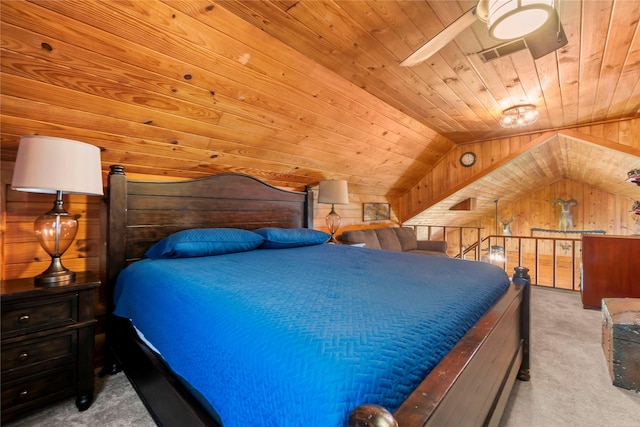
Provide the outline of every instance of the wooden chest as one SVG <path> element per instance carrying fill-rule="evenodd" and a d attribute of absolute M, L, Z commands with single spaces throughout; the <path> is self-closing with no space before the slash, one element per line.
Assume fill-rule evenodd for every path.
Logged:
<path fill-rule="evenodd" d="M 603 317 L 602 332 L 602 345 L 611 378 L 614 385 L 634 391 L 640 392 L 640 298 L 603 298 L 602 303 L 602 313 Z"/>

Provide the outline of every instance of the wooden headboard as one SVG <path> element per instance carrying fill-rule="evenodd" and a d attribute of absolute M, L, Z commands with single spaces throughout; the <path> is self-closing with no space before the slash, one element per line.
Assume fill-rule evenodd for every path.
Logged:
<path fill-rule="evenodd" d="M 115 165 L 110 167 L 107 197 L 107 228 L 106 232 L 107 250 L 106 270 L 104 278 L 111 288 L 119 272 L 130 263 L 141 258 L 146 250 L 156 242 L 177 231 L 193 228 L 222 227 L 253 229 L 264 227 L 279 227 L 284 228 L 313 227 L 313 191 L 295 192 L 279 189 L 247 175 L 227 173 L 200 179 L 183 181 L 143 181 L 129 180 L 125 175 L 123 166 Z"/>

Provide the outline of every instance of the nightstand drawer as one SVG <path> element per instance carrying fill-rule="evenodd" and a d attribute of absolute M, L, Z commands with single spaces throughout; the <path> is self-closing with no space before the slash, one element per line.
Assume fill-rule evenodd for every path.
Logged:
<path fill-rule="evenodd" d="M 74 362 L 75 356 L 75 351 L 77 340 L 77 332 L 73 330 L 57 334 L 30 339 L 25 340 L 20 337 L 20 341 L 14 339 L 3 342 L 2 349 L 2 378 L 4 382 L 17 376 L 35 372 L 36 370 L 41 371 L 54 368 L 62 364 Z"/>
<path fill-rule="evenodd" d="M 63 366 L 58 369 L 48 371 L 35 375 L 8 382 L 2 384 L 2 396 L 1 400 L 2 404 L 3 415 L 42 405 L 74 394 L 75 390 L 75 370 L 72 364 Z"/>
<path fill-rule="evenodd" d="M 1 327 L 3 338 L 9 337 L 15 335 L 67 325 L 77 322 L 77 295 L 73 293 L 39 300 L 3 304 L 1 318 L 2 323 Z"/>

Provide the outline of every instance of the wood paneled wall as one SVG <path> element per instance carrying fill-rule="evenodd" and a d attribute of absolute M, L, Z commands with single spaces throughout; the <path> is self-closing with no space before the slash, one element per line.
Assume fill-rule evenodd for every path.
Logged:
<path fill-rule="evenodd" d="M 399 199 L 399 221 L 404 222 L 464 187 L 511 161 L 528 150 L 555 136 L 557 132 L 548 132 L 543 134 L 538 133 L 509 138 L 492 140 L 459 146 L 454 148 L 431 170 L 403 195 Z M 628 153 L 640 153 L 640 119 L 568 129 L 562 132 L 572 138 L 580 138 L 598 145 Z M 477 164 L 470 168 L 464 168 L 459 163 L 460 155 L 467 151 L 474 151 L 478 157 Z M 516 182 L 507 180 L 493 184 L 508 186 L 497 193 L 508 194 L 513 186 L 536 188 L 540 186 L 527 182 Z M 537 156 L 554 156 L 553 152 L 541 152 Z M 529 180 L 537 180 L 539 174 L 532 173 Z M 593 162 L 606 162 L 607 159 L 592 158 Z M 625 176 L 627 171 L 622 169 L 621 175 Z"/>
<path fill-rule="evenodd" d="M 499 204 L 498 214 L 500 219 L 507 220 L 513 216 L 514 221 L 509 225 L 513 236 L 531 236 L 531 229 L 536 228 L 552 230 L 558 230 L 559 207 L 552 207 L 554 199 L 575 199 L 579 204 L 572 209 L 574 227 L 569 230 L 576 232 L 582 230 L 601 230 L 610 235 L 625 235 L 640 234 L 640 216 L 629 212 L 634 200 L 626 197 L 610 193 L 571 179 L 563 179 L 532 193 L 528 196 L 508 204 Z M 495 214 L 489 214 L 477 220 L 466 223 L 462 238 L 462 244 L 465 248 L 477 241 L 477 232 L 473 227 L 481 228 L 480 234 L 481 238 L 496 234 L 496 225 Z M 446 239 L 449 243 L 449 254 L 454 255 L 459 252 L 460 239 L 458 229 L 449 229 Z M 580 238 L 580 234 L 535 231 L 534 236 L 539 237 L 566 238 Z M 432 239 L 442 239 L 442 228 L 432 228 Z M 418 226 L 417 230 L 419 238 L 427 238 L 427 227 Z M 498 234 L 502 236 L 502 224 L 498 222 Z"/>
<path fill-rule="evenodd" d="M 553 207 L 553 201 L 557 199 L 574 199 L 579 203 L 571 209 L 573 217 L 573 226 L 569 231 L 592 230 L 601 230 L 613 235 L 627 235 L 640 233 L 640 216 L 630 213 L 630 208 L 633 203 L 632 199 L 610 193 L 571 179 L 562 179 L 527 196 L 507 205 L 499 205 L 499 218 L 504 219 L 515 218 L 510 227 L 513 236 L 530 236 L 532 228 L 555 230 L 560 229 L 558 223 L 560 206 Z M 479 221 L 467 224 L 469 226 L 483 227 L 482 236 L 493 235 L 496 230 L 495 214 L 485 216 Z M 534 236 L 545 237 L 581 237 L 570 233 L 548 233 L 536 231 Z M 502 234 L 502 225 L 498 222 L 498 234 Z"/>
<path fill-rule="evenodd" d="M 424 176 L 411 188 L 399 198 L 399 218 L 404 221 L 419 213 L 432 204 L 448 196 L 460 188 L 473 181 L 477 175 L 486 173 L 507 162 L 533 146 L 532 141 L 541 137 L 541 134 L 531 134 L 522 136 L 463 145 L 454 147 L 447 155 L 443 157 L 435 167 Z M 477 153 L 477 161 L 473 168 L 462 167 L 459 163 L 460 156 L 467 151 L 471 151 Z"/>
<path fill-rule="evenodd" d="M 637 223 L 639 216 L 629 212 L 634 200 L 598 189 L 570 179 L 565 179 L 534 192 L 531 196 L 517 201 L 499 209 L 500 216 L 505 219 L 514 216 L 516 220 L 510 225 L 513 235 L 530 235 L 531 228 L 537 228 L 559 230 L 559 206 L 553 207 L 553 201 L 557 199 L 569 200 L 574 199 L 579 203 L 571 209 L 573 217 L 573 227 L 569 231 L 590 230 L 604 230 L 606 234 L 621 235 L 637 234 L 640 230 Z M 536 232 L 534 236 L 561 237 L 556 233 L 550 233 Z M 486 220 L 495 227 L 495 219 L 491 218 Z"/>

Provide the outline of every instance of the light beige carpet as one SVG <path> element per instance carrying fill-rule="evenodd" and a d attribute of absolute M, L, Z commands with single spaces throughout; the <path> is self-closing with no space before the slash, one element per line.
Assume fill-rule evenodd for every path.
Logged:
<path fill-rule="evenodd" d="M 574 427 L 640 427 L 640 394 L 613 386 L 608 372 L 605 358 L 601 345 L 601 329 L 602 315 L 600 311 L 583 309 L 579 293 L 535 287 L 532 292 L 531 382 L 516 381 L 501 427 Z"/>
<path fill-rule="evenodd" d="M 532 378 L 530 382 L 516 382 L 501 427 L 640 427 L 640 394 L 616 387 L 611 384 L 601 346 L 601 312 L 582 309 L 579 294 L 534 287 L 532 294 L 532 311 L 531 368 Z M 120 374 L 105 379 L 97 378 L 96 400 L 88 411 L 78 412 L 72 399 L 13 423 L 11 427 L 32 427 L 36 426 L 59 427 L 149 427 L 156 426 L 124 375 Z"/>
<path fill-rule="evenodd" d="M 156 425 L 126 377 L 122 372 L 114 376 L 102 378 L 96 376 L 96 399 L 89 409 L 80 413 L 75 406 L 75 399 L 71 399 L 49 407 L 37 413 L 15 421 L 7 425 L 13 427 L 129 427 L 155 427 Z"/>

